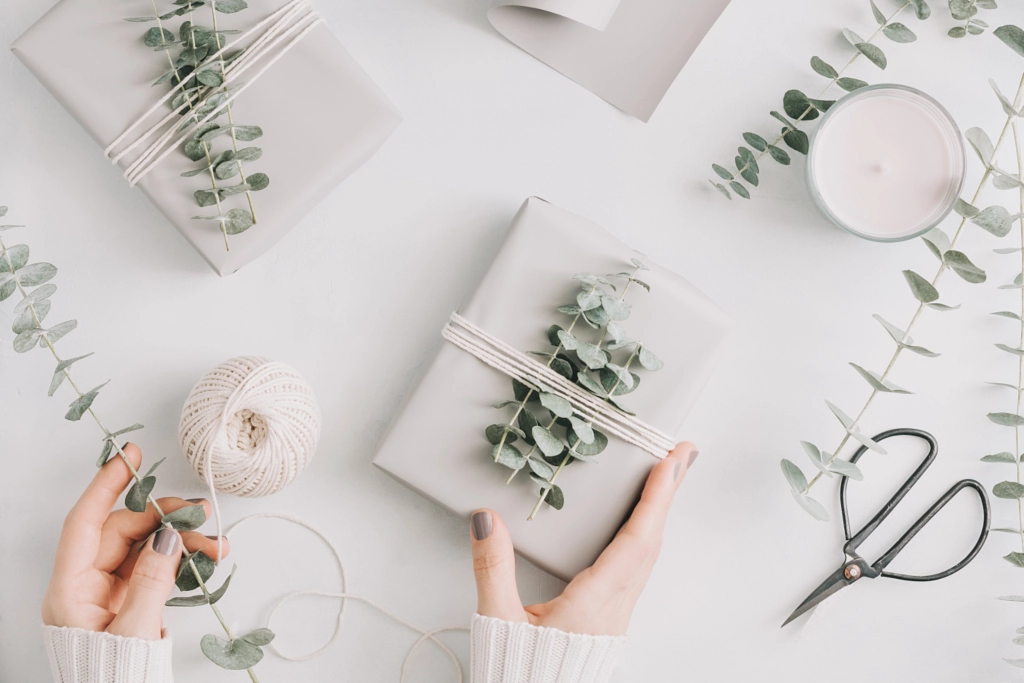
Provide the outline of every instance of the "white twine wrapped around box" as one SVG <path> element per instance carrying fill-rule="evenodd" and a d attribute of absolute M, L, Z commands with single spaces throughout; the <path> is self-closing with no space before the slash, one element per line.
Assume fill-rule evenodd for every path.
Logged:
<path fill-rule="evenodd" d="M 510 346 L 467 320 L 454 311 L 441 334 L 445 339 L 497 370 L 528 385 L 534 385 L 571 403 L 575 411 L 594 425 L 660 459 L 664 459 L 675 446 L 675 440 L 636 417 L 622 411 L 609 402 L 584 390 L 549 367 L 538 362 L 526 354 Z"/>
<path fill-rule="evenodd" d="M 206 66 L 221 61 L 225 51 L 266 27 L 265 31 L 235 59 L 223 66 L 223 83 L 219 86 L 225 89 L 247 70 L 263 58 L 270 57 L 270 61 L 245 82 L 235 87 L 224 101 L 199 120 L 193 119 L 185 125 L 172 125 L 135 159 L 125 170 L 124 175 L 133 187 L 161 161 L 189 137 L 193 130 L 214 118 L 323 21 L 312 7 L 311 0 L 292 0 L 285 5 L 204 59 L 196 68 L 193 74 Z M 115 164 L 159 130 L 176 121 L 185 108 L 203 102 L 202 97 L 215 88 L 207 86 L 196 91 L 199 99 L 193 103 L 190 95 L 186 95 L 186 101 L 156 123 L 118 153 L 113 152 L 120 145 L 161 106 L 179 93 L 186 79 L 174 87 L 132 123 L 103 152 Z"/>
<path fill-rule="evenodd" d="M 301 519 L 282 513 L 257 513 L 240 519 L 223 532 L 217 491 L 247 497 L 265 496 L 279 491 L 293 480 L 308 464 L 315 453 L 321 430 L 321 413 L 312 389 L 301 375 L 287 365 L 259 357 L 244 356 L 230 359 L 204 375 L 191 391 L 184 405 L 179 426 L 179 438 L 184 456 L 198 476 L 207 484 L 218 535 L 217 563 L 222 555 L 222 539 L 250 520 L 273 518 L 284 520 L 310 530 L 330 549 L 339 569 L 340 591 L 302 590 L 283 595 L 271 608 L 267 622 L 269 628 L 278 609 L 288 601 L 305 595 L 341 600 L 332 636 L 327 643 L 312 653 L 296 656 L 285 654 L 273 643 L 268 645 L 275 654 L 288 661 L 304 661 L 317 657 L 330 647 L 340 635 L 348 599 L 358 600 L 420 635 L 403 660 L 400 680 L 405 681 L 411 657 L 419 646 L 429 640 L 438 646 L 455 664 L 459 683 L 464 680 L 461 664 L 455 654 L 437 635 L 443 632 L 468 629 L 464 627 L 446 627 L 427 631 L 417 627 L 367 598 L 348 592 L 344 565 L 338 550 L 325 534 Z"/>

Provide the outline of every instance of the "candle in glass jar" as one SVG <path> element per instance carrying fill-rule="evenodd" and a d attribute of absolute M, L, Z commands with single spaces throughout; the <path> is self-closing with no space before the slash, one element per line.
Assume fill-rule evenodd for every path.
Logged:
<path fill-rule="evenodd" d="M 812 195 L 822 212 L 839 226 L 859 236 L 878 241 L 898 241 L 918 236 L 943 220 L 950 211 L 963 186 L 965 167 L 964 149 L 958 127 L 943 107 L 930 97 L 914 89 L 897 85 L 877 85 L 862 88 L 842 98 L 826 112 L 812 137 L 808 157 L 808 179 Z"/>

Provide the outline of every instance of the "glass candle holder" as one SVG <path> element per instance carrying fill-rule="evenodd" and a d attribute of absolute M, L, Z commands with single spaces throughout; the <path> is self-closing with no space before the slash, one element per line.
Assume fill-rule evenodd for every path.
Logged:
<path fill-rule="evenodd" d="M 825 113 L 810 139 L 807 168 L 808 185 L 814 201 L 823 214 L 839 227 L 862 238 L 883 242 L 901 241 L 921 235 L 940 223 L 950 212 L 963 187 L 966 165 L 963 140 L 955 121 L 939 103 L 921 91 L 902 85 L 880 84 L 861 88 L 841 98 Z"/>

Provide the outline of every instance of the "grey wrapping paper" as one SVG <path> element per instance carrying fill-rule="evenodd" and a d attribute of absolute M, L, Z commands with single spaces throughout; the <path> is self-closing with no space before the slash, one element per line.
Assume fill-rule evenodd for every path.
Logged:
<path fill-rule="evenodd" d="M 508 470 L 493 463 L 483 431 L 488 424 L 508 421 L 513 408 L 495 409 L 491 404 L 512 397 L 511 380 L 460 349 L 446 342 L 399 414 L 374 459 L 376 465 L 410 487 L 464 518 L 482 506 L 497 510 L 508 526 L 517 552 L 551 574 L 567 580 L 592 563 L 614 535 L 636 501 L 647 475 L 657 458 L 614 437 L 596 464 L 574 462 L 557 479 L 566 497 L 560 512 L 545 505 L 533 521 L 526 521 L 540 490 L 523 472 L 506 487 Z M 598 225 L 537 198 L 529 198 L 516 215 L 505 242 L 477 290 L 458 312 L 470 321 L 522 351 L 550 349 L 544 332 L 552 323 L 567 324 L 567 317 L 553 310 L 560 304 L 574 302 L 579 283 L 571 279 L 576 272 L 612 273 L 630 269 L 631 249 Z M 665 361 L 659 372 L 641 371 L 641 386 L 622 400 L 646 422 L 670 435 L 679 436 L 684 420 L 719 359 L 733 323 L 721 309 L 683 278 L 649 261 L 653 271 L 642 273 L 653 289 L 650 294 L 635 286 L 627 296 L 633 312 L 624 324 L 631 337 L 644 340 Z"/>
<path fill-rule="evenodd" d="M 524 50 L 612 104 L 642 121 L 648 121 L 683 66 L 727 5 L 729 0 L 492 0 L 489 15 L 492 25 L 507 38 Z"/>
<path fill-rule="evenodd" d="M 137 185 L 219 274 L 229 274 L 266 252 L 345 178 L 375 153 L 400 122 L 400 115 L 324 24 L 310 32 L 232 104 L 235 123 L 262 126 L 265 135 L 254 143 L 263 149 L 263 158 L 246 166 L 247 172 L 267 172 L 271 186 L 253 195 L 258 223 L 246 232 L 231 238 L 231 251 L 226 251 L 217 222 L 192 220 L 193 215 L 216 215 L 215 207 L 198 207 L 192 193 L 209 186 L 203 177 L 181 178 L 179 174 L 198 166 L 176 149 Z M 154 24 L 126 22 L 123 18 L 153 14 L 150 0 L 62 0 L 16 40 L 11 49 L 100 146 L 104 149 L 170 88 L 150 85 L 170 67 L 164 55 L 143 45 L 142 34 Z M 247 29 L 282 6 L 286 0 L 248 0 L 249 8 L 234 15 L 217 14 L 220 29 Z M 243 195 L 226 200 L 226 208 L 248 208 Z M 210 25 L 208 7 L 196 11 L 197 24 Z M 215 149 L 227 149 L 221 137 Z M 137 157 L 133 151 L 122 165 Z"/>

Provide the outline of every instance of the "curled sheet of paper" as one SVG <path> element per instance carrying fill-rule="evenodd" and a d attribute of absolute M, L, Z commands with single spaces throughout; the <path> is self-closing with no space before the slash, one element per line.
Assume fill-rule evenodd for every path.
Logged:
<path fill-rule="evenodd" d="M 729 0 L 492 0 L 489 16 L 492 25 L 510 41 L 620 109 L 645 122 L 649 119 L 683 66 L 727 5 Z"/>

